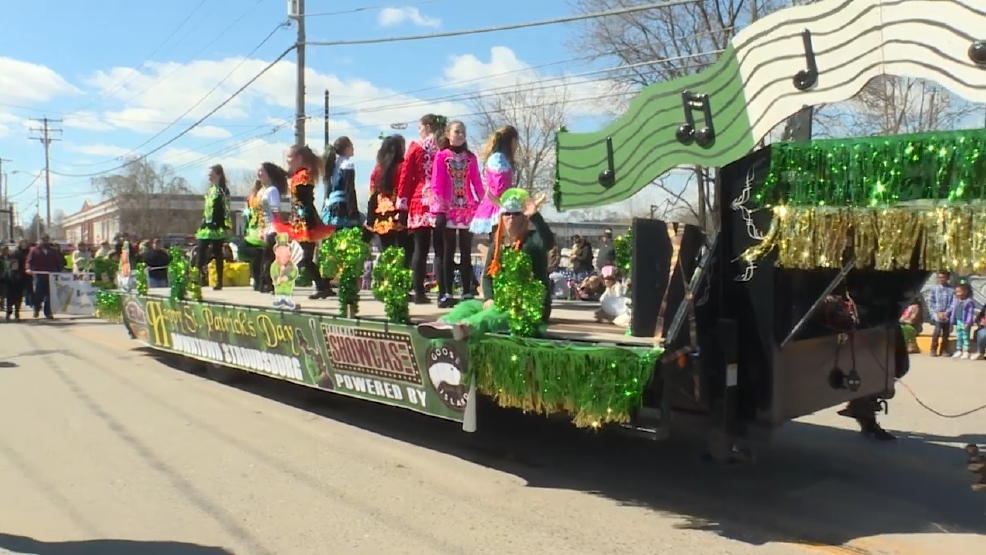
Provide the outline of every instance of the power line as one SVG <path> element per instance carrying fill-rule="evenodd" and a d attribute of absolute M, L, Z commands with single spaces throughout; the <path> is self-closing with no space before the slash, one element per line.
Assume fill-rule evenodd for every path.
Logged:
<path fill-rule="evenodd" d="M 196 56 L 210 47 L 231 30 L 248 15 L 254 11 L 264 0 L 258 0 L 253 6 L 216 35 L 205 45 L 189 57 L 194 60 Z M 179 65 L 147 87 L 129 98 L 122 101 L 123 104 L 128 103 L 145 94 L 167 80 L 181 69 L 183 66 Z"/>
<path fill-rule="evenodd" d="M 566 81 L 594 75 L 605 74 L 668 62 L 681 61 L 721 53 L 722 49 L 700 53 L 622 65 L 614 67 L 540 79 L 529 86 L 523 86 L 518 84 L 495 87 L 478 91 L 471 91 L 424 99 L 417 99 L 398 104 L 384 105 L 375 107 L 336 112 L 334 116 L 342 116 L 380 112 L 424 106 L 440 102 L 449 102 L 487 95 L 509 92 L 525 93 L 557 88 Z M 574 84 L 587 84 L 607 80 L 604 78 L 581 81 Z M 562 83 L 546 84 L 545 83 L 559 81 Z"/>
<path fill-rule="evenodd" d="M 201 0 L 199 3 L 168 36 L 165 40 L 156 47 L 140 66 L 145 66 L 185 25 L 200 10 L 207 0 Z M 81 112 L 98 104 L 114 92 L 118 90 L 125 84 L 134 78 L 136 74 L 141 74 L 140 70 L 135 69 L 135 71 L 131 72 L 93 102 L 75 111 Z"/>
<path fill-rule="evenodd" d="M 296 48 L 292 45 L 251 79 L 215 108 L 184 130 L 171 139 L 148 152 L 138 157 L 138 159 L 145 159 L 149 156 L 165 148 L 178 140 L 200 125 L 234 99 L 279 62 Z M 127 162 L 109 170 L 88 174 L 59 174 L 69 177 L 96 177 L 110 173 L 124 168 L 130 163 Z"/>
<path fill-rule="evenodd" d="M 394 7 L 392 3 L 387 5 L 379 5 L 356 8 L 346 10 L 330 12 L 324 12 L 309 14 L 304 14 L 305 18 L 328 16 L 343 15 L 363 12 L 376 11 Z M 404 5 L 403 7 L 414 7 L 434 3 L 441 0 L 420 0 L 420 1 Z"/>
<path fill-rule="evenodd" d="M 699 0 L 668 0 L 644 5 L 590 13 L 525 23 L 437 33 L 402 36 L 386 38 L 378 38 L 335 41 L 306 41 L 305 45 L 316 46 L 347 46 L 436 39 L 498 32 L 552 25 L 619 15 L 624 15 L 654 9 L 672 7 L 696 2 Z"/>
<path fill-rule="evenodd" d="M 200 105 L 214 92 L 220 87 L 237 71 L 247 62 L 254 53 L 262 47 L 281 29 L 288 25 L 285 22 L 276 27 L 249 53 L 212 88 L 195 103 L 177 118 L 158 132 L 133 149 L 117 158 L 125 158 L 134 153 L 165 133 L 165 132 L 173 127 Z M 89 166 L 101 165 L 107 161 L 102 162 L 87 164 Z"/>

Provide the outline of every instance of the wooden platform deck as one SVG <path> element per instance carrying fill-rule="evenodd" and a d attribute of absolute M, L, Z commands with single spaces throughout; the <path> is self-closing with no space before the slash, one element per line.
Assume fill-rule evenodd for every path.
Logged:
<path fill-rule="evenodd" d="M 549 327 L 549 337 L 562 340 L 570 340 L 638 346 L 651 346 L 654 340 L 648 337 L 640 338 L 625 335 L 625 329 L 609 324 L 595 323 L 593 313 L 598 307 L 598 303 L 580 301 L 554 300 Z M 217 292 L 208 287 L 203 289 L 203 301 L 257 307 L 271 307 L 272 295 L 257 293 L 250 288 L 230 287 Z M 310 288 L 300 288 L 295 291 L 294 299 L 300 311 L 334 316 L 338 314 L 338 301 L 334 298 L 319 300 L 307 299 L 312 292 Z M 374 299 L 369 291 L 361 291 L 359 318 L 386 320 L 382 304 Z M 410 304 L 412 322 L 419 323 L 434 321 L 446 314 L 449 310 L 438 308 L 435 304 L 423 305 Z M 168 296 L 168 290 L 151 288 L 148 294 L 158 296 Z"/>

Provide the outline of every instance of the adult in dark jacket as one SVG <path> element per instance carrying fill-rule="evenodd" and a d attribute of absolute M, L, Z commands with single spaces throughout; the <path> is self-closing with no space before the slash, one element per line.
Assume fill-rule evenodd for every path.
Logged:
<path fill-rule="evenodd" d="M 34 293 L 34 317 L 37 318 L 43 307 L 45 319 L 53 319 L 51 304 L 50 274 L 59 272 L 64 265 L 64 259 L 59 251 L 52 245 L 50 237 L 46 234 L 42 238 L 41 242 L 30 251 L 27 260 L 27 271 L 33 277 Z"/>
<path fill-rule="evenodd" d="M 573 239 L 573 246 L 570 255 L 572 270 L 577 282 L 579 282 L 593 272 L 593 252 L 591 244 L 581 236 L 577 235 Z"/>
<path fill-rule="evenodd" d="M 20 310 L 24 297 L 25 291 L 29 289 L 28 283 L 29 277 L 26 272 L 26 265 L 29 252 L 27 240 L 21 240 L 17 247 L 10 250 L 4 261 L 4 265 L 6 293 L 6 321 L 10 320 L 12 316 L 18 321 L 20 320 Z"/>
<path fill-rule="evenodd" d="M 604 232 L 601 240 L 602 242 L 601 246 L 597 249 L 596 268 L 602 269 L 603 267 L 615 265 L 616 259 L 616 255 L 613 240 L 613 233 L 611 229 L 606 229 Z"/>
<path fill-rule="evenodd" d="M 167 272 L 167 267 L 171 261 L 169 253 L 162 248 L 160 239 L 155 239 L 150 242 L 150 247 L 144 252 L 142 260 L 147 267 L 148 277 L 148 286 L 156 288 L 164 287 L 168 287 L 169 284 Z"/>

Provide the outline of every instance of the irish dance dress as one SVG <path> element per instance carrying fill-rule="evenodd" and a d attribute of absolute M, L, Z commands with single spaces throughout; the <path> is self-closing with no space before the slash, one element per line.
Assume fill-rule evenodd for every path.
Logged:
<path fill-rule="evenodd" d="M 263 188 L 250 195 L 247 199 L 245 216 L 246 222 L 244 238 L 245 242 L 253 246 L 262 246 L 266 245 L 265 229 L 267 225 L 264 211 L 262 205 L 262 200 L 267 188 Z"/>
<path fill-rule="evenodd" d="M 432 194 L 431 189 L 433 162 L 438 149 L 435 141 L 431 136 L 421 141 L 413 141 L 409 146 L 401 170 L 397 193 L 398 199 L 398 210 L 408 210 L 408 228 L 412 230 L 420 228 L 434 228 L 434 217 L 430 208 Z"/>
<path fill-rule="evenodd" d="M 226 239 L 232 227 L 231 221 L 230 198 L 228 190 L 224 190 L 215 185 L 210 185 L 204 200 L 203 221 L 195 236 L 197 240 L 208 241 L 218 241 Z"/>
<path fill-rule="evenodd" d="M 321 218 L 323 223 L 339 229 L 360 226 L 363 218 L 359 211 L 355 188 L 355 165 L 350 157 L 339 156 L 333 172 L 326 187 L 326 193 Z"/>
<path fill-rule="evenodd" d="M 490 156 L 485 165 L 484 172 L 486 180 L 486 193 L 482 198 L 469 227 L 470 232 L 477 234 L 489 234 L 498 223 L 500 210 L 499 200 L 504 191 L 512 187 L 513 175 L 513 170 L 507 157 L 501 153 L 495 152 Z"/>
<path fill-rule="evenodd" d="M 289 191 L 292 205 L 290 219 L 286 222 L 276 222 L 273 227 L 277 233 L 287 233 L 290 239 L 302 243 L 315 243 L 330 236 L 334 231 L 334 227 L 323 224 L 315 207 L 315 183 L 307 169 L 301 167 L 292 176 L 289 181 Z"/>
<path fill-rule="evenodd" d="M 450 147 L 439 152 L 435 156 L 432 174 L 432 196 L 430 208 L 432 214 L 446 214 L 448 229 L 468 229 L 484 192 L 476 156 L 462 145 L 458 147 Z"/>
<path fill-rule="evenodd" d="M 377 191 L 375 186 L 371 186 L 368 204 L 366 223 L 368 228 L 375 234 L 384 239 L 392 234 L 403 230 L 398 215 L 397 205 L 393 194 L 388 194 Z M 371 174 L 370 182 L 375 184 L 380 172 L 380 168 L 376 166 Z"/>

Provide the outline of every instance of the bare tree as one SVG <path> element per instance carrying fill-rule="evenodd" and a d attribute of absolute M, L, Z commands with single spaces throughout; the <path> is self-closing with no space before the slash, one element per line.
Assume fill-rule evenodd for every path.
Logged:
<path fill-rule="evenodd" d="M 981 108 L 958 97 L 940 85 L 921 79 L 883 75 L 872 79 L 851 101 L 831 106 L 833 112 L 823 111 L 822 117 L 826 117 L 826 132 L 832 136 L 860 136 L 893 135 L 953 129 L 960 127 L 965 119 L 981 111 Z"/>
<path fill-rule="evenodd" d="M 64 210 L 56 209 L 52 217 L 51 226 L 47 232 L 54 238 L 63 238 L 64 234 L 64 220 L 66 216 Z"/>
<path fill-rule="evenodd" d="M 505 125 L 512 125 L 518 129 L 519 143 L 515 158 L 518 167 L 515 176 L 515 186 L 534 192 L 544 192 L 550 195 L 555 179 L 555 132 L 565 124 L 568 92 L 563 88 L 552 90 L 534 90 L 519 83 L 514 89 L 488 94 L 479 94 L 470 100 L 471 106 L 478 115 L 473 123 L 475 142 L 484 145 L 489 136 Z"/>
<path fill-rule="evenodd" d="M 256 171 L 244 169 L 227 172 L 227 183 L 232 195 L 237 196 L 248 196 L 253 190 L 257 180 Z"/>
<path fill-rule="evenodd" d="M 120 230 L 136 234 L 145 238 L 156 237 L 170 233 L 189 233 L 198 227 L 202 217 L 201 209 L 191 209 L 188 204 L 200 196 L 195 195 L 184 178 L 176 175 L 171 165 L 157 165 L 151 161 L 135 157 L 126 163 L 120 173 L 92 178 L 93 187 L 106 199 L 114 200 L 118 208 Z"/>

